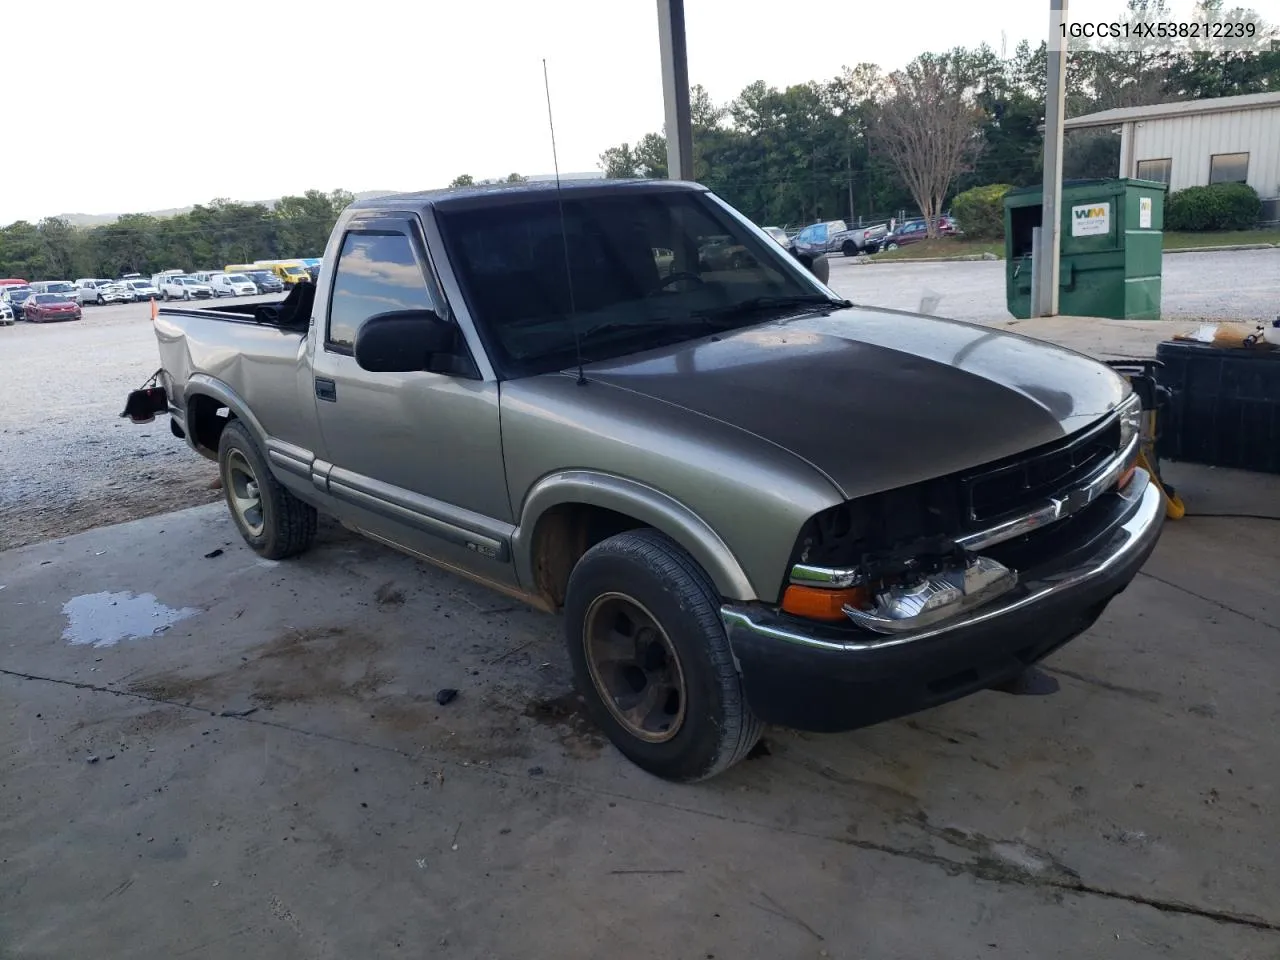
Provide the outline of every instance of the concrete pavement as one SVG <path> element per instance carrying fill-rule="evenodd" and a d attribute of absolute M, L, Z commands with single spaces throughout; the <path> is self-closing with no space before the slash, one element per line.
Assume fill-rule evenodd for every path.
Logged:
<path fill-rule="evenodd" d="M 310 554 L 285 564 L 260 561 L 242 545 L 220 504 L 97 530 L 0 554 L 0 956 L 189 957 L 932 957 L 1274 957 L 1280 949 L 1276 647 L 1280 610 L 1273 588 L 1278 549 L 1273 522 L 1211 517 L 1173 522 L 1145 571 L 1093 629 L 1047 662 L 1060 691 L 1035 698 L 990 692 L 911 718 L 835 737 L 770 730 L 761 753 L 713 782 L 680 788 L 651 778 L 624 762 L 577 713 L 556 620 L 329 527 Z M 1273 478 L 1186 467 L 1170 471 L 1194 512 L 1280 514 L 1280 487 Z M 460 691 L 441 707 L 437 691 Z"/>

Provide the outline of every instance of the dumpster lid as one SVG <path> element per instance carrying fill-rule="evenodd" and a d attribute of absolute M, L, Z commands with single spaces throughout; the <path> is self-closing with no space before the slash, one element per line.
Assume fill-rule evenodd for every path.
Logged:
<path fill-rule="evenodd" d="M 1100 188 L 1113 188 L 1117 186 L 1139 185 L 1145 188 L 1158 188 L 1162 190 L 1168 190 L 1167 185 L 1159 181 L 1151 181 L 1132 178 L 1081 178 L 1079 179 L 1064 179 L 1062 185 L 1063 189 L 1096 186 Z M 1005 197 L 1041 193 L 1043 189 L 1042 185 L 1032 185 L 1013 189 L 1006 192 Z"/>

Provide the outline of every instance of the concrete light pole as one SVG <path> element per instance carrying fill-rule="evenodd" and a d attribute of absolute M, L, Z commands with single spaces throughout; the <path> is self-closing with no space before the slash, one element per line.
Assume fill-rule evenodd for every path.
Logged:
<path fill-rule="evenodd" d="M 1058 314 L 1060 277 L 1062 160 L 1064 134 L 1067 43 L 1062 28 L 1067 18 L 1068 0 L 1050 0 L 1050 34 L 1047 49 L 1047 74 L 1042 195 L 1042 224 L 1033 262 L 1033 293 L 1032 316 L 1053 316 Z"/>
<path fill-rule="evenodd" d="M 668 177 L 672 179 L 694 180 L 694 172 L 684 7 L 684 0 L 657 0 L 662 77 L 668 161 Z"/>

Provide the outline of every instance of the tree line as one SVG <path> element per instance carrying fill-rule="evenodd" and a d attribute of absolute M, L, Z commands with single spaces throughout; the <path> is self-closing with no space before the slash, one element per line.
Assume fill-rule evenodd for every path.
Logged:
<path fill-rule="evenodd" d="M 691 88 L 694 176 L 759 223 L 786 226 L 825 219 L 882 220 L 902 213 L 936 215 L 956 193 L 985 184 L 1031 185 L 1041 182 L 1047 48 L 1023 42 L 1006 58 L 986 46 L 923 54 L 901 70 L 888 73 L 868 62 L 843 69 L 840 76 L 779 89 L 756 81 L 727 103 L 717 104 L 701 86 Z M 1067 116 L 1076 116 L 1113 108 L 1280 90 L 1280 52 L 1208 52 L 1187 45 L 1171 51 L 1104 49 L 1071 51 L 1067 71 Z M 1107 131 L 1075 131 L 1063 146 L 1065 178 L 1116 176 L 1120 137 Z M 598 162 L 607 177 L 666 177 L 666 138 L 653 131 L 636 141 L 609 147 Z M 1221 0 L 1200 0 L 1198 14 L 1205 18 L 1259 18 L 1249 9 L 1224 10 Z M 1164 0 L 1129 0 L 1129 17 L 1160 16 Z"/>
<path fill-rule="evenodd" d="M 126 214 L 110 224 L 79 228 L 58 217 L 47 218 L 36 224 L 20 220 L 0 230 L 0 276 L 33 280 L 90 277 L 110 278 L 134 272 L 146 275 L 173 267 L 189 270 L 257 260 L 321 256 L 338 215 L 355 198 L 350 192 L 309 190 L 302 195 L 282 197 L 272 205 L 236 203 L 221 198 L 173 216 L 157 217 L 144 214 Z"/>

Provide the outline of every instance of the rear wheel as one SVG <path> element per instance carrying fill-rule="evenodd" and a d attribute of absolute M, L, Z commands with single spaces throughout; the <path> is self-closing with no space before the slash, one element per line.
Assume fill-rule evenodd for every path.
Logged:
<path fill-rule="evenodd" d="M 276 480 L 253 439 L 240 422 L 234 420 L 224 428 L 220 439 L 218 460 L 220 480 L 232 518 L 246 542 L 256 552 L 267 559 L 283 559 L 304 552 L 311 544 L 317 529 L 317 513 L 314 507 L 300 500 Z"/>
<path fill-rule="evenodd" d="M 720 598 L 708 576 L 682 548 L 657 530 L 637 530 L 616 535 L 589 549 L 576 565 L 570 577 L 564 610 L 567 645 L 578 687 L 597 723 L 618 749 L 634 763 L 657 776 L 676 781 L 695 781 L 715 775 L 742 759 L 758 740 L 762 727 L 747 706 L 719 612 Z"/>

